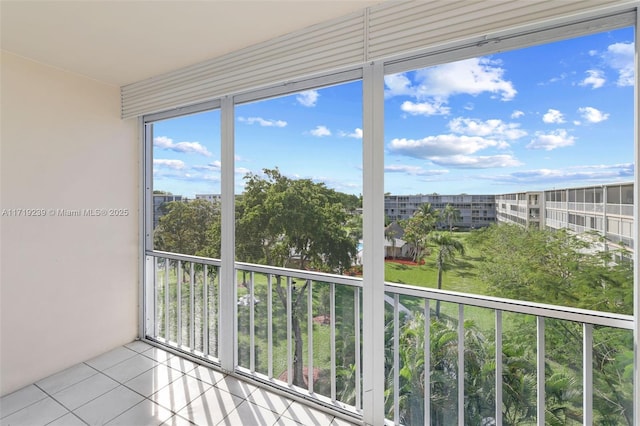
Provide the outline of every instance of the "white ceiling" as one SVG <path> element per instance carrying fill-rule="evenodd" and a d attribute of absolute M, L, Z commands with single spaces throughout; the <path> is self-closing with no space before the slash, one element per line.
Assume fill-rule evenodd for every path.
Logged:
<path fill-rule="evenodd" d="M 381 2 L 377 0 L 207 0 L 202 1 L 82 0 L 65 1 L 57 0 L 0 0 L 0 41 L 3 50 L 100 81 L 119 86 L 138 81 L 205 60 L 359 10 Z"/>

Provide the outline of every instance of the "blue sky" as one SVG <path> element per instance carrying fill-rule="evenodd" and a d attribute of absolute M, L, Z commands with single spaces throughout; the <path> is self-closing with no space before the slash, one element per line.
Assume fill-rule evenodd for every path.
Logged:
<path fill-rule="evenodd" d="M 396 194 L 438 193 L 442 194 L 481 193 L 493 194 L 525 190 L 537 190 L 633 180 L 633 90 L 634 68 L 633 28 L 619 30 L 451 63 L 385 77 L 385 192 Z M 358 81 L 237 106 L 235 113 L 236 162 L 236 192 L 242 192 L 242 176 L 249 172 L 260 173 L 263 168 L 278 168 L 287 176 L 313 179 L 339 191 L 356 194 L 362 193 L 362 83 Z M 156 123 L 154 127 L 154 188 L 192 197 L 197 193 L 220 193 L 220 115 L 218 110 Z"/>

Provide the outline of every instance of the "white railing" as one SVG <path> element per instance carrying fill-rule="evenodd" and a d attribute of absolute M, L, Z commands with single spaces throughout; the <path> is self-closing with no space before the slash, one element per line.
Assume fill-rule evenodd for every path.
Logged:
<path fill-rule="evenodd" d="M 544 425 L 547 412 L 545 364 L 558 363 L 549 352 L 545 341 L 551 329 L 561 328 L 581 340 L 580 352 L 571 363 L 582 364 L 581 404 L 577 403 L 582 424 L 591 424 L 594 414 L 593 397 L 600 392 L 594 384 L 594 354 L 599 357 L 602 336 L 633 329 L 633 316 L 585 310 L 396 284 L 385 283 L 386 302 L 385 318 L 387 338 L 385 348 L 362 348 L 362 278 L 236 262 L 237 309 L 236 372 L 318 403 L 330 409 L 359 418 L 362 409 L 361 358 L 374 351 L 385 350 L 387 418 L 398 424 L 473 424 L 478 421 L 501 426 L 516 392 L 511 381 L 523 371 L 515 371 L 510 353 L 514 339 L 524 339 L 529 326 L 535 354 L 529 355 L 536 396 L 527 421 Z M 148 338 L 213 364 L 217 364 L 217 338 L 219 327 L 233 323 L 233 319 L 219 318 L 219 260 L 159 252 L 147 252 L 148 314 L 146 328 Z M 482 363 L 484 375 L 482 392 L 478 389 L 476 369 Z M 485 402 L 474 405 L 473 400 L 484 392 Z M 476 329 L 469 319 L 484 323 Z M 443 336 L 448 336 L 446 348 L 442 348 Z M 493 379 L 487 389 L 489 375 Z"/>
<path fill-rule="evenodd" d="M 162 252 L 151 252 L 146 255 L 147 278 L 146 287 L 146 328 L 147 337 L 191 355 L 213 362 L 218 362 L 219 290 L 219 276 L 220 260 Z"/>

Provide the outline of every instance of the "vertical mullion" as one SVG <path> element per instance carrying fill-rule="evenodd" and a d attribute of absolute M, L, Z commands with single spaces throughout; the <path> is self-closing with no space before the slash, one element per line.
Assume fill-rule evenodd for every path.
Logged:
<path fill-rule="evenodd" d="M 176 327 L 177 328 L 176 343 L 178 347 L 182 347 L 182 261 L 177 260 L 177 289 L 176 296 L 177 300 L 176 307 L 177 316 Z"/>
<path fill-rule="evenodd" d="M 145 123 L 144 118 L 140 116 L 139 121 L 140 137 L 143 142 L 140 146 L 139 154 L 142 161 L 142 167 L 139 167 L 139 180 L 141 191 L 138 203 L 139 219 L 138 223 L 139 233 L 139 247 L 142 259 L 146 254 L 147 250 L 153 250 L 153 129 L 153 123 Z M 152 313 L 154 318 L 154 328 L 152 333 L 154 337 L 158 337 L 159 333 L 158 303 L 157 270 L 157 259 L 154 255 L 153 260 L 154 271 L 150 275 L 148 269 L 141 269 L 139 275 L 140 284 L 138 295 L 141 301 L 153 290 L 153 309 L 143 303 L 139 305 L 139 338 L 144 338 L 146 334 L 150 334 L 144 320 Z M 154 281 L 152 290 L 149 287 L 149 280 L 152 276 Z"/>
<path fill-rule="evenodd" d="M 364 424 L 383 424 L 385 416 L 385 331 L 384 311 L 385 307 L 384 294 L 384 119 L 384 64 L 380 61 L 374 61 L 363 66 L 363 222 L 363 268 L 362 323 L 363 359 L 362 368 L 363 420 Z"/>
<path fill-rule="evenodd" d="M 633 393 L 633 406 L 632 410 L 634 423 L 638 424 L 640 419 L 640 268 L 638 268 L 638 252 L 637 248 L 640 241 L 640 213 L 639 209 L 640 201 L 640 173 L 638 169 L 638 164 L 640 164 L 640 145 L 638 142 L 639 138 L 640 120 L 640 98 L 639 94 L 640 82 L 640 72 L 638 64 L 639 58 L 638 50 L 640 47 L 640 34 L 637 23 L 640 22 L 640 8 L 636 8 L 636 24 L 634 27 L 635 40 L 634 45 L 634 64 L 635 68 L 634 79 L 634 151 L 634 194 L 633 215 L 634 219 L 633 228 L 634 241 L 636 249 L 634 253 L 633 283 L 634 285 L 633 295 L 634 301 L 634 338 Z"/>
<path fill-rule="evenodd" d="M 464 305 L 459 303 L 458 308 L 458 381 L 458 426 L 464 426 L 464 389 L 465 367 L 464 363 L 465 359 L 465 344 L 464 339 L 465 335 L 464 330 Z"/>
<path fill-rule="evenodd" d="M 231 371 L 235 369 L 237 361 L 237 295 L 235 261 L 235 215 L 234 176 L 235 172 L 234 163 L 234 100 L 232 96 L 222 97 L 220 126 L 221 130 L 221 261 L 218 284 L 219 288 L 218 333 L 217 345 L 219 358 L 221 366 L 224 370 Z"/>
<path fill-rule="evenodd" d="M 503 367 L 502 360 L 502 310 L 495 310 L 495 366 L 496 364 L 495 373 L 495 418 L 496 426 L 502 426 L 502 411 L 503 389 L 502 387 L 503 383 L 502 372 Z"/>
<path fill-rule="evenodd" d="M 330 286 L 330 346 L 331 390 L 331 401 L 334 402 L 336 401 L 336 353 L 335 355 L 336 347 L 336 336 L 335 329 L 336 325 L 335 320 L 335 283 L 331 283 Z"/>
<path fill-rule="evenodd" d="M 545 321 L 544 317 L 537 316 L 537 360 L 536 364 L 537 366 L 537 424 L 543 426 L 545 425 Z"/>
<path fill-rule="evenodd" d="M 250 301 L 249 305 L 250 309 L 250 322 L 249 326 L 250 338 L 250 370 L 253 374 L 255 371 L 255 314 L 254 292 L 255 278 L 254 273 L 252 270 L 250 273 L 250 287 L 249 289 Z"/>
<path fill-rule="evenodd" d="M 583 425 L 589 425 L 593 424 L 593 325 L 584 323 L 583 326 Z"/>
<path fill-rule="evenodd" d="M 190 293 L 190 312 L 189 331 L 189 335 L 190 347 L 191 351 L 195 350 L 195 279 L 194 262 L 190 262 L 190 283 L 189 287 Z"/>
<path fill-rule="evenodd" d="M 268 375 L 269 379 L 273 379 L 273 329 L 272 296 L 272 274 L 267 274 L 267 326 L 268 354 Z"/>
<path fill-rule="evenodd" d="M 204 264 L 203 267 L 203 283 L 202 306 L 202 339 L 203 353 L 205 357 L 210 354 L 209 339 L 209 318 L 208 311 L 209 307 L 208 286 L 208 265 Z"/>
<path fill-rule="evenodd" d="M 393 400 L 394 424 L 400 424 L 399 407 L 399 352 L 400 348 L 399 341 L 399 295 L 396 293 L 394 296 L 393 328 Z"/>
<path fill-rule="evenodd" d="M 430 415 L 430 406 L 431 389 L 430 374 L 431 370 L 430 361 L 430 352 L 431 348 L 430 341 L 430 300 L 425 298 L 424 305 L 424 379 L 424 425 L 427 426 L 431 424 Z"/>
<path fill-rule="evenodd" d="M 361 356 L 360 315 L 360 288 L 356 287 L 354 289 L 354 329 L 355 373 L 355 382 L 356 400 L 355 405 L 357 410 L 362 410 L 361 389 Z"/>
<path fill-rule="evenodd" d="M 312 285 L 313 281 L 307 279 L 307 323 L 308 343 L 307 341 L 308 349 L 308 391 L 313 393 L 314 384 L 313 375 L 314 377 L 313 370 L 314 372 L 313 365 L 313 312 L 312 308 L 313 304 L 312 293 Z"/>
<path fill-rule="evenodd" d="M 292 295 L 292 278 L 287 276 L 287 301 L 286 305 L 287 317 L 287 381 L 289 386 L 293 385 L 292 384 L 292 378 L 293 374 L 292 365 L 292 323 L 292 303 L 291 299 Z"/>

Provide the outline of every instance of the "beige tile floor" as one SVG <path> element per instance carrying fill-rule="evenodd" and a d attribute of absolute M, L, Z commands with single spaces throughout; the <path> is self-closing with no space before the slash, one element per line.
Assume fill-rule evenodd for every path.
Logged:
<path fill-rule="evenodd" d="M 136 341 L 74 366 L 0 398 L 0 426 L 33 426 L 118 425 L 129 426 L 174 425 L 317 425 L 346 426 L 350 423 L 240 380 L 181 358 L 142 342 Z"/>

